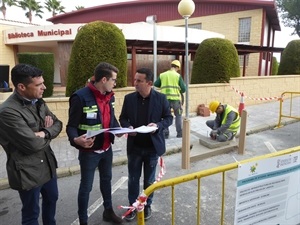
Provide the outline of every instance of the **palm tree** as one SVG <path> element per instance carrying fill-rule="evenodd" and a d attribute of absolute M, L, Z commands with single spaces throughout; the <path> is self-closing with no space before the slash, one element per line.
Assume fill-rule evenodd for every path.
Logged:
<path fill-rule="evenodd" d="M 43 11 L 40 9 L 44 8 L 40 5 L 40 2 L 38 2 L 35 0 L 21 0 L 23 1 L 18 1 L 18 6 L 22 8 L 23 10 L 28 11 L 25 14 L 26 17 L 28 18 L 30 23 L 32 23 L 33 11 L 35 14 L 35 16 L 42 18 Z"/>
<path fill-rule="evenodd" d="M 64 13 L 65 11 L 64 12 L 65 7 L 63 6 L 61 6 L 61 1 L 55 0 L 47 0 L 45 3 L 45 8 L 50 12 L 52 12 L 52 15 L 53 17 L 59 13 Z"/>
<path fill-rule="evenodd" d="M 7 3 L 7 6 L 11 6 L 16 5 L 16 4 L 15 0 L 0 0 L 0 4 L 1 2 L 2 4 L 0 8 L 1 11 L 3 15 L 3 18 L 6 19 L 6 8 L 7 10 L 6 5 Z"/>
<path fill-rule="evenodd" d="M 76 10 L 80 10 L 86 8 L 83 6 L 75 6 Z"/>

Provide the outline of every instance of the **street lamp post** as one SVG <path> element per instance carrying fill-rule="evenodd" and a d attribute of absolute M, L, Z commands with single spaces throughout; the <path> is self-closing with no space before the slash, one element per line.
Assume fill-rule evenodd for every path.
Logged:
<path fill-rule="evenodd" d="M 183 120 L 183 127 L 182 148 L 182 168 L 185 169 L 189 169 L 190 167 L 190 130 L 189 109 L 189 62 L 188 57 L 189 53 L 188 48 L 188 19 L 193 13 L 195 9 L 195 5 L 193 1 L 194 0 L 181 0 L 178 5 L 178 11 L 180 15 L 184 18 L 185 22 L 185 80 L 186 86 L 185 109 L 186 115 L 184 119 Z"/>
<path fill-rule="evenodd" d="M 157 17 L 156 15 L 146 16 L 146 22 L 152 24 L 153 24 L 153 69 L 154 81 L 156 81 L 157 77 L 157 29 L 156 27 Z"/>

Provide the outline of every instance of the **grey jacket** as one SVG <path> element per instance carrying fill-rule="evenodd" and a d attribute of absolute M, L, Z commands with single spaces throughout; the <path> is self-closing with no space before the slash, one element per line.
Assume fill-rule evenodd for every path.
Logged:
<path fill-rule="evenodd" d="M 43 100 L 39 99 L 34 105 L 20 97 L 15 91 L 4 103 L 0 105 L 0 143 L 3 147 L 7 155 L 7 161 L 6 165 L 9 183 L 12 189 L 21 190 L 29 190 L 45 183 L 56 176 L 57 161 L 53 152 L 50 146 L 51 139 L 52 139 L 58 136 L 62 129 L 62 123 L 49 109 Z M 44 120 L 46 115 L 52 116 L 53 122 L 53 126 L 46 128 L 44 126 Z M 34 132 L 38 132 L 43 130 L 48 134 L 46 138 L 37 137 Z"/>

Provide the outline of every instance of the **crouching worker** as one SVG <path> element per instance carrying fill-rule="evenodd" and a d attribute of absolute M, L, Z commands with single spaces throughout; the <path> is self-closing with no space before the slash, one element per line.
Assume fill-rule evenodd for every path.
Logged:
<path fill-rule="evenodd" d="M 212 113 L 216 113 L 216 117 L 215 120 L 208 120 L 205 124 L 213 130 L 210 133 L 210 137 L 214 140 L 216 140 L 220 142 L 224 142 L 230 140 L 232 140 L 236 134 L 240 126 L 240 117 L 238 111 L 233 107 L 227 104 L 222 104 L 218 101 L 213 101 L 209 104 L 209 108 Z"/>

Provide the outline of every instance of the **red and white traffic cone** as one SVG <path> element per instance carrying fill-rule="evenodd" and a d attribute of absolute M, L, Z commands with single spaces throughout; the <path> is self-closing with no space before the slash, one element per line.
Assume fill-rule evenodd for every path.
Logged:
<path fill-rule="evenodd" d="M 245 107 L 244 102 L 244 94 L 242 91 L 241 96 L 241 98 L 239 106 L 238 111 L 241 117 L 242 111 L 243 111 Z"/>

